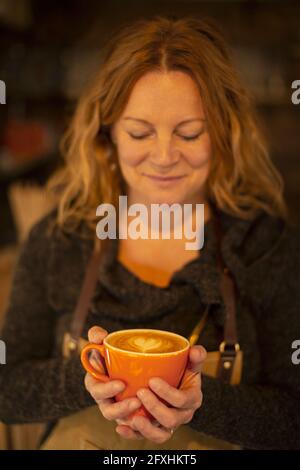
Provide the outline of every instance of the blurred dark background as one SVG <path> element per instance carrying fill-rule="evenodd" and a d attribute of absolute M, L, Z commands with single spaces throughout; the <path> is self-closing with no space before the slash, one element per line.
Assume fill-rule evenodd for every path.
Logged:
<path fill-rule="evenodd" d="M 88 0 L 83 2 L 76 0 L 0 0 L 0 79 L 6 83 L 6 103 L 0 106 L 0 248 L 16 243 L 26 231 L 26 225 L 46 209 L 49 201 L 45 201 L 42 191 L 44 183 L 60 162 L 58 141 L 72 113 L 77 96 L 97 65 L 103 43 L 120 24 L 131 19 L 159 14 L 210 16 L 218 22 L 234 52 L 234 58 L 244 81 L 254 98 L 270 145 L 272 157 L 284 177 L 288 205 L 296 223 L 300 223 L 300 208 L 298 204 L 300 193 L 300 167 L 299 163 L 300 145 L 300 107 L 291 103 L 291 83 L 300 78 L 300 1 L 294 1 L 178 1 Z"/>

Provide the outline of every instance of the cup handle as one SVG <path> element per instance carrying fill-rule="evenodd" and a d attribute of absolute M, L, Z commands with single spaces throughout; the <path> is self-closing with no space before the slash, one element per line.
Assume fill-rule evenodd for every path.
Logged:
<path fill-rule="evenodd" d="M 83 366 L 87 372 L 91 374 L 94 378 L 101 381 L 102 382 L 107 382 L 111 379 L 106 375 L 104 373 L 104 366 L 103 369 L 103 373 L 102 373 L 93 367 L 89 360 L 88 353 L 93 350 L 97 350 L 101 355 L 104 359 L 105 357 L 105 353 L 104 355 L 105 348 L 103 344 L 89 343 L 82 349 L 81 354 L 81 361 Z"/>

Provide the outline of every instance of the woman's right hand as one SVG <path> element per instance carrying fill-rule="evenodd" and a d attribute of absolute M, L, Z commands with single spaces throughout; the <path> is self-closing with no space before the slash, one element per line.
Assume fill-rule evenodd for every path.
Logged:
<path fill-rule="evenodd" d="M 111 380 L 107 383 L 103 383 L 93 378 L 91 374 L 87 373 L 85 377 L 85 387 L 94 399 L 98 406 L 104 418 L 110 421 L 114 420 L 119 424 L 129 424 L 130 420 L 127 419 L 132 413 L 141 407 L 142 403 L 137 397 L 128 398 L 118 402 L 114 401 L 114 397 L 125 389 L 125 384 L 119 380 Z M 96 326 L 89 329 L 88 336 L 89 342 L 101 344 L 108 333 L 107 331 L 97 326 Z M 94 367 L 97 367 L 95 356 L 91 361 Z"/>

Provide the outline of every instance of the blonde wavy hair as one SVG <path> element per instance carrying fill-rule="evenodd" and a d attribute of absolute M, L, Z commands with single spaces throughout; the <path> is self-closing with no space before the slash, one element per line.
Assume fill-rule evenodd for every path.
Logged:
<path fill-rule="evenodd" d="M 222 34 L 211 20 L 204 20 L 193 17 L 179 18 L 157 16 L 149 20 L 141 19 L 120 28 L 106 44 L 103 57 L 98 71 L 79 99 L 72 119 L 60 143 L 60 149 L 66 164 L 49 180 L 48 189 L 57 196 L 57 224 L 70 231 L 83 220 L 93 229 L 96 225 L 96 207 L 102 203 L 110 203 L 117 206 L 119 194 L 124 194 L 125 186 L 119 167 L 116 149 L 110 137 L 110 129 L 124 109 L 134 85 L 143 74 L 152 71 L 168 71 L 179 70 L 188 73 L 198 85 L 206 115 L 213 150 L 211 168 L 207 183 L 208 198 L 220 209 L 232 215 L 242 218 L 250 218 L 259 208 L 272 215 L 286 217 L 286 209 L 283 197 L 283 183 L 281 177 L 271 162 L 266 144 L 260 130 L 250 97 L 241 84 Z"/>

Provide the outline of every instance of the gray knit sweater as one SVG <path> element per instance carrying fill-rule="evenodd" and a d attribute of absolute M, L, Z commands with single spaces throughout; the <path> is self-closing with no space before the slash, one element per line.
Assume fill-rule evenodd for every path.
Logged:
<path fill-rule="evenodd" d="M 225 262 L 234 275 L 238 289 L 237 318 L 239 341 L 244 354 L 244 364 L 241 384 L 237 386 L 228 385 L 207 376 L 203 377 L 203 404 L 197 411 L 189 425 L 214 437 L 224 439 L 250 449 L 300 449 L 300 367 L 291 363 L 292 342 L 300 337 L 300 246 L 295 230 L 284 223 L 261 212 L 252 220 L 241 220 L 220 212 L 223 231 L 222 253 Z M 5 325 L 0 337 L 7 343 L 7 364 L 0 366 L 0 420 L 7 423 L 46 422 L 54 421 L 95 403 L 83 386 L 84 371 L 77 356 L 67 360 L 61 357 L 61 342 L 63 334 L 68 328 L 92 248 L 92 241 L 80 238 L 81 230 L 65 237 L 57 228 L 50 238 L 47 234 L 48 223 L 56 216 L 54 210 L 34 226 L 20 252 L 16 266 Z M 84 338 L 92 325 L 100 325 L 110 332 L 118 329 L 147 327 L 170 330 L 188 336 L 201 316 L 205 304 L 211 305 L 210 314 L 199 342 L 209 351 L 217 349 L 222 338 L 224 323 L 224 307 L 219 291 L 216 264 L 216 241 L 211 221 L 205 225 L 205 243 L 200 257 L 188 263 L 174 274 L 168 287 L 162 288 L 144 282 L 118 262 L 118 240 L 110 241 L 99 269 L 99 277 L 83 333 Z M 83 224 L 82 233 L 88 233 Z"/>

